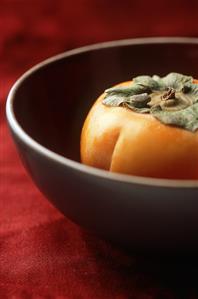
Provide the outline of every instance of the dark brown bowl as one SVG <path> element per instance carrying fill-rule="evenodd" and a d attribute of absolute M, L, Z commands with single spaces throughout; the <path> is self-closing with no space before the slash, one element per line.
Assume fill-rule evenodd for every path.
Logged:
<path fill-rule="evenodd" d="M 139 74 L 155 74 L 164 75 L 172 71 L 189 74 L 198 79 L 198 39 L 192 38 L 148 38 L 146 39 L 135 39 L 111 42 L 90 46 L 67 52 L 47 60 L 38 65 L 29 71 L 18 80 L 10 92 L 7 103 L 7 117 L 10 128 L 21 158 L 36 185 L 61 212 L 77 223 L 93 231 L 107 239 L 135 250 L 147 251 L 154 250 L 175 250 L 198 249 L 198 181 L 163 180 L 115 174 L 82 165 L 79 158 L 79 143 L 82 124 L 92 104 L 101 92 L 108 87 L 118 82 L 128 80 Z"/>

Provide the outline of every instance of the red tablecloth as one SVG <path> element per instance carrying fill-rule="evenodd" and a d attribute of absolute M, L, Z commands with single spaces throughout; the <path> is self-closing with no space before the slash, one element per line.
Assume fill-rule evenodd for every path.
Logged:
<path fill-rule="evenodd" d="M 136 258 L 117 249 L 80 228 L 61 215 L 39 192 L 28 177 L 19 160 L 9 135 L 4 115 L 5 101 L 8 92 L 12 84 L 23 72 L 36 63 L 47 57 L 77 46 L 108 40 L 140 36 L 174 35 L 193 36 L 198 36 L 198 0 L 184 1 L 146 1 L 75 0 L 71 1 L 61 0 L 0 0 L 0 176 L 0 298 L 51 298 L 86 299 L 113 298 L 117 299 L 136 298 L 146 299 L 157 298 L 197 298 L 197 280 L 198 266 L 186 265 L 182 261 L 177 264 L 167 263 L 140 258 Z"/>

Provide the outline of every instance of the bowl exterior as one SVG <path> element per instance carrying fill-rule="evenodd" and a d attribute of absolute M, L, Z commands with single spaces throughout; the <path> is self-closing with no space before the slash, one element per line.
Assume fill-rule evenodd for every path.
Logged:
<path fill-rule="evenodd" d="M 198 188 L 174 188 L 158 186 L 151 186 L 134 183 L 126 183 L 100 177 L 71 168 L 51 159 L 29 147 L 28 145 L 24 143 L 12 132 L 16 144 L 23 163 L 36 185 L 57 208 L 65 215 L 78 224 L 96 233 L 102 237 L 115 243 L 138 252 L 147 250 L 147 252 L 155 250 L 159 252 L 165 251 L 168 252 L 175 250 L 184 251 L 198 248 L 198 240 L 197 236 L 198 224 L 198 219 L 197 215 L 198 207 Z"/>

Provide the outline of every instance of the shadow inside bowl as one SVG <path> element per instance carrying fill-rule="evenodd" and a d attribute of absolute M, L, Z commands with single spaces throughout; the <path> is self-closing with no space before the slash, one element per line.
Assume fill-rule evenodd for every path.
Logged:
<path fill-rule="evenodd" d="M 21 127 L 35 140 L 47 148 L 57 153 L 76 161 L 80 161 L 79 150 L 79 142 L 81 129 L 86 116 L 91 106 L 97 97 L 107 88 L 121 81 L 129 80 L 133 77 L 142 74 L 153 74 L 164 75 L 172 71 L 190 74 L 195 77 L 198 77 L 198 45 L 192 44 L 180 44 L 174 42 L 170 44 L 154 44 L 150 43 L 142 44 L 136 44 L 131 47 L 124 45 L 114 47 L 92 50 L 68 57 L 63 57 L 39 69 L 28 76 L 18 89 L 15 97 L 14 110 L 17 119 Z"/>

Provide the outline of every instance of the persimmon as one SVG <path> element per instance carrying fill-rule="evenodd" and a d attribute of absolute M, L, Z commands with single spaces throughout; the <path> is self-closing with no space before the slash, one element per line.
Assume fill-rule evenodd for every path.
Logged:
<path fill-rule="evenodd" d="M 81 136 L 81 159 L 84 164 L 109 171 L 138 176 L 174 179 L 198 179 L 198 88 L 197 81 L 190 77 L 175 73 L 171 73 L 165 77 L 161 78 L 157 76 L 152 77 L 146 76 L 141 76 L 129 81 L 121 83 L 105 91 L 96 101 L 92 107 L 83 125 Z M 158 83 L 158 87 L 154 86 L 156 82 L 147 82 L 150 78 Z M 134 94 L 134 90 L 136 87 L 141 89 Z"/>

